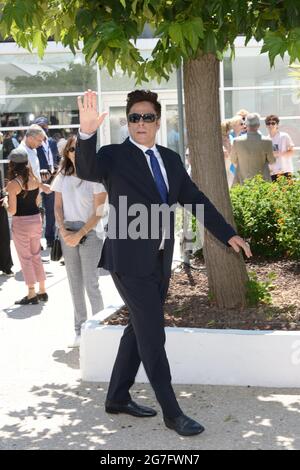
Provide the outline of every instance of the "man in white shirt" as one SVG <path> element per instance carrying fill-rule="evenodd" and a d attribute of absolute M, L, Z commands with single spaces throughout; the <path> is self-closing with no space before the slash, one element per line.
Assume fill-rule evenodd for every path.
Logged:
<path fill-rule="evenodd" d="M 115 208 L 116 220 L 116 235 L 110 234 L 110 219 L 107 238 L 104 243 L 100 264 L 110 271 L 116 286 L 129 309 L 130 319 L 121 340 L 112 374 L 105 404 L 105 412 L 115 414 L 123 413 L 142 418 L 156 416 L 156 411 L 151 408 L 139 405 L 132 400 L 129 392 L 142 361 L 150 382 L 163 411 L 165 425 L 184 437 L 204 432 L 203 426 L 184 414 L 179 405 L 172 387 L 169 365 L 164 346 L 165 339 L 163 309 L 169 283 L 174 245 L 174 220 L 171 210 L 175 203 L 192 205 L 194 214 L 199 203 L 204 205 L 204 225 L 226 246 L 232 246 L 234 250 L 244 249 L 247 256 L 251 256 L 250 248 L 236 233 L 201 191 L 194 185 L 182 164 L 181 157 L 172 150 L 156 144 L 156 136 L 160 126 L 161 106 L 156 93 L 144 90 L 136 90 L 128 94 L 126 110 L 129 136 L 123 144 L 103 146 L 96 155 L 96 130 L 103 121 L 104 115 L 98 115 L 96 94 L 90 90 L 84 94 L 84 101 L 78 100 L 80 115 L 80 131 L 76 156 L 76 171 L 79 178 L 90 181 L 103 182 L 109 194 L 110 208 Z M 131 215 L 123 222 L 124 211 L 122 204 L 124 196 L 135 212 L 141 204 L 147 215 L 147 233 L 137 238 L 130 236 L 131 225 L 134 220 Z M 163 206 L 170 211 L 168 237 L 165 230 L 167 224 L 162 219 L 157 225 L 151 216 L 152 210 Z M 158 228 L 158 237 L 152 233 L 154 228 Z"/>
<path fill-rule="evenodd" d="M 270 115 L 265 118 L 265 122 L 269 135 L 272 139 L 273 151 L 276 161 L 275 163 L 270 165 L 270 169 L 272 181 L 276 181 L 278 177 L 283 176 L 287 178 L 291 178 L 293 171 L 293 166 L 294 144 L 291 138 L 288 133 L 279 131 L 279 123 L 280 121 L 278 115 Z"/>
<path fill-rule="evenodd" d="M 41 127 L 37 125 L 33 124 L 27 130 L 24 138 L 19 146 L 25 149 L 28 155 L 28 161 L 34 175 L 40 183 L 40 190 L 47 193 L 51 192 L 49 185 L 42 183 L 40 172 L 40 167 L 39 160 L 37 156 L 37 149 L 41 144 L 44 140 L 45 136 L 45 133 Z"/>

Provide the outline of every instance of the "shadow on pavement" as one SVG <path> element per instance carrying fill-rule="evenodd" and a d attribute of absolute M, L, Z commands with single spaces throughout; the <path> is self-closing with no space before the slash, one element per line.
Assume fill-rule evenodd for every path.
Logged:
<path fill-rule="evenodd" d="M 60 350 L 54 351 L 53 355 L 52 356 L 56 362 L 62 363 L 67 365 L 69 367 L 76 370 L 80 369 L 79 358 L 79 348 L 71 348 L 73 349 L 69 349 L 67 352 L 64 350 Z"/>
<path fill-rule="evenodd" d="M 234 387 L 175 385 L 176 394 L 183 409 L 188 415 L 201 421 L 206 426 L 206 432 L 200 436 L 184 437 L 178 435 L 164 426 L 160 410 L 157 416 L 147 419 L 136 418 L 126 415 L 109 415 L 104 412 L 104 405 L 108 384 L 82 383 L 78 382 L 71 386 L 64 383 L 48 383 L 31 388 L 25 407 L 6 411 L 4 424 L 0 429 L 0 449 L 79 449 L 126 449 L 201 450 L 206 449 L 275 450 L 300 449 L 299 425 L 300 397 L 296 391 Z M 159 409 L 149 385 L 134 386 L 133 399 L 139 403 Z"/>
<path fill-rule="evenodd" d="M 3 310 L 7 315 L 9 318 L 14 319 L 22 320 L 25 319 L 35 316 L 40 315 L 42 312 L 44 305 L 43 303 L 40 303 L 36 305 L 14 306 L 10 307 Z"/>

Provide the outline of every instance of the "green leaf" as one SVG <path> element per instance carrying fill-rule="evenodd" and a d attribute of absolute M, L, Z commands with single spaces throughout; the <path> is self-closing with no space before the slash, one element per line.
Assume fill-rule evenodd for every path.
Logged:
<path fill-rule="evenodd" d="M 174 24 L 169 27 L 169 34 L 174 44 L 178 45 L 182 45 L 184 41 L 183 32 L 180 24 Z"/>
<path fill-rule="evenodd" d="M 268 52 L 271 65 L 272 66 L 274 65 L 274 61 L 277 55 L 281 55 L 286 50 L 287 46 L 287 45 L 284 38 L 280 35 L 279 34 L 270 32 L 271 33 L 267 33 L 264 43 L 264 44 L 261 50 L 261 53 Z"/>
<path fill-rule="evenodd" d="M 206 33 L 204 40 L 204 52 L 209 53 L 216 53 L 217 48 L 216 45 L 216 37 L 214 31 L 210 30 Z"/>
<path fill-rule="evenodd" d="M 126 9 L 126 0 L 120 0 L 120 2 L 124 9 Z"/>

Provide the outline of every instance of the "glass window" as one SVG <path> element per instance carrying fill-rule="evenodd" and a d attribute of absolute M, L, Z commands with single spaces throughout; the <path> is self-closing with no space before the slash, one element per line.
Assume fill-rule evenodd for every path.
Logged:
<path fill-rule="evenodd" d="M 116 91 L 126 91 L 133 90 L 137 88 L 142 88 L 155 90 L 168 89 L 177 89 L 176 73 L 172 73 L 169 81 L 162 80 L 160 84 L 154 80 L 148 82 L 144 82 L 140 85 L 136 85 L 134 77 L 130 77 L 126 75 L 121 71 L 116 72 L 112 78 L 106 69 L 101 69 L 101 87 L 103 92 Z"/>
<path fill-rule="evenodd" d="M 297 96 L 297 91 L 294 89 L 254 89 L 252 90 L 241 90 L 225 91 L 225 117 L 228 118 L 232 117 L 239 109 L 243 108 L 251 112 L 258 112 L 261 116 L 265 116 L 269 114 L 276 114 L 280 116 L 288 116 L 299 115 L 299 99 Z"/>
<path fill-rule="evenodd" d="M 29 126 L 35 118 L 41 115 L 48 117 L 49 123 L 51 125 L 62 125 L 79 124 L 79 115 L 76 96 L 51 96 L 40 98 L 33 98 L 29 96 L 22 98 L 8 98 L 0 100 L 0 113 L 1 127 Z"/>
<path fill-rule="evenodd" d="M 97 75 L 95 66 L 85 64 L 83 56 L 80 53 L 75 56 L 71 53 L 46 53 L 42 61 L 36 54 L 14 54 L 16 55 L 4 54 L 0 54 L 0 94 L 26 94 L 76 92 L 81 92 L 87 88 L 96 89 L 97 83 Z"/>
<path fill-rule="evenodd" d="M 289 76 L 289 57 L 286 53 L 283 60 L 278 56 L 275 60 L 275 67 L 270 67 L 269 59 L 267 54 L 260 54 L 260 47 L 237 47 L 235 53 L 235 58 L 231 61 L 228 53 L 224 60 L 224 87 L 230 87 L 253 86 L 278 85 L 295 85 L 295 79 Z"/>

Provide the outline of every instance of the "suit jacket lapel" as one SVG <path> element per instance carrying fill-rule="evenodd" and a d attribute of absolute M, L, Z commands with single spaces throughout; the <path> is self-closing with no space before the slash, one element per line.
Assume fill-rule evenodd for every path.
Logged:
<path fill-rule="evenodd" d="M 143 181 L 140 183 L 147 188 L 147 193 L 149 189 L 149 196 L 153 198 L 155 203 L 160 203 L 161 201 L 160 195 L 157 188 L 152 174 L 149 167 L 145 156 L 143 152 L 135 145 L 130 142 L 128 137 L 124 143 L 126 146 L 128 154 L 134 161 L 134 165 L 142 171 L 143 177 Z"/>

